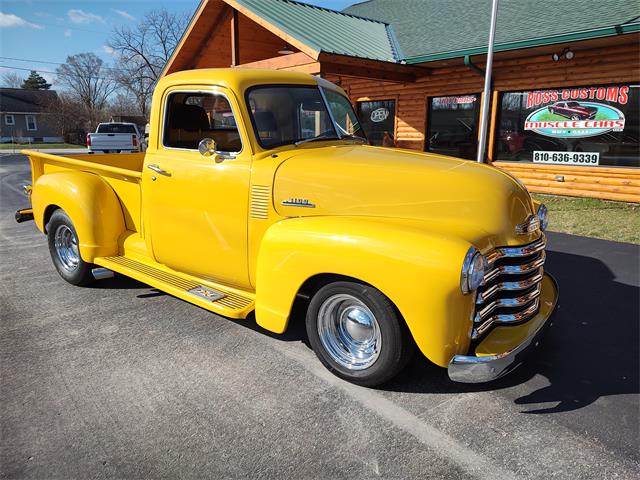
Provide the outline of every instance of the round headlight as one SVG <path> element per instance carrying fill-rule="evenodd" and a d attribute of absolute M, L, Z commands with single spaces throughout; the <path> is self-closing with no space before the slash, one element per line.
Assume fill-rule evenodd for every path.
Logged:
<path fill-rule="evenodd" d="M 464 294 L 468 294 L 476 290 L 482 285 L 484 278 L 487 261 L 475 247 L 471 247 L 467 253 L 464 260 L 461 276 L 461 289 Z"/>
<path fill-rule="evenodd" d="M 548 225 L 548 211 L 547 207 L 543 204 L 540 204 L 539 209 L 538 207 L 537 215 L 539 222 L 540 228 L 542 231 L 546 230 L 546 229 Z"/>

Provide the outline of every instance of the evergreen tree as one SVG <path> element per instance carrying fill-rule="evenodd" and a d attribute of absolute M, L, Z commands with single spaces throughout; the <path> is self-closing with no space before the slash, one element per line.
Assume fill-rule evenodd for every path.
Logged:
<path fill-rule="evenodd" d="M 31 71 L 31 72 L 28 78 L 23 81 L 21 88 L 25 89 L 38 90 L 47 90 L 51 88 L 51 84 L 47 83 L 45 79 L 39 73 L 35 71 Z"/>

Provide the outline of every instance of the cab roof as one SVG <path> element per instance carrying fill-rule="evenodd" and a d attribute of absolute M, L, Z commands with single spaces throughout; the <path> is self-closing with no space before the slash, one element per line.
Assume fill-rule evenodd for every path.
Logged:
<path fill-rule="evenodd" d="M 235 68 L 210 68 L 205 69 L 186 70 L 170 74 L 158 80 L 157 88 L 165 88 L 177 85 L 220 85 L 237 92 L 242 92 L 253 85 L 274 84 L 283 84 L 318 85 L 319 79 L 308 74 L 296 72 L 277 70 Z"/>

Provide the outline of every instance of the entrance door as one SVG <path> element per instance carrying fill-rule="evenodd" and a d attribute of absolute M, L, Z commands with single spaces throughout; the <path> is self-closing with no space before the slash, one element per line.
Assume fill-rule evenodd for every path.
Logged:
<path fill-rule="evenodd" d="M 248 148 L 243 149 L 241 136 L 229 98 L 222 89 L 202 91 L 195 88 L 191 91 L 181 90 L 169 91 L 164 100 L 162 132 L 157 151 L 147 154 L 143 176 L 143 198 L 145 203 L 146 227 L 156 261 L 182 272 L 243 287 L 249 286 L 247 260 L 247 215 L 251 155 Z M 199 141 L 209 137 L 216 141 L 218 151 L 222 152 L 223 161 L 218 163 L 211 157 L 205 157 L 198 152 Z"/>

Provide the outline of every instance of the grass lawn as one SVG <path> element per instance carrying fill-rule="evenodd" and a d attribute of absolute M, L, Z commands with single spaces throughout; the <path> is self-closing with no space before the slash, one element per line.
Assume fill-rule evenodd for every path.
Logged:
<path fill-rule="evenodd" d="M 577 198 L 535 194 L 534 198 L 544 203 L 549 208 L 549 230 L 616 241 L 640 244 L 640 204 L 618 202 L 587 198 Z"/>
<path fill-rule="evenodd" d="M 84 148 L 84 145 L 76 145 L 64 143 L 43 143 L 21 144 L 10 144 L 6 143 L 4 144 L 0 144 L 0 150 L 14 150 L 27 149 L 51 149 Z"/>

